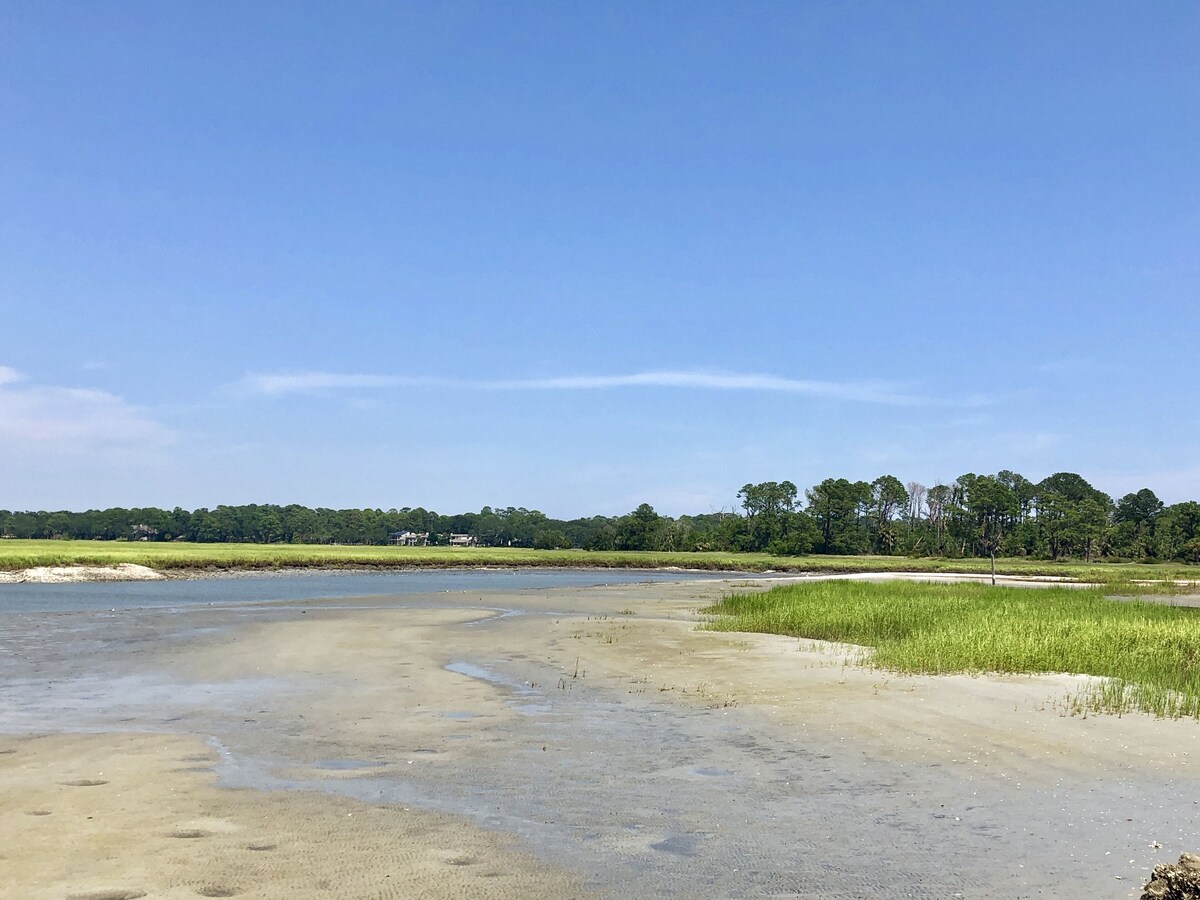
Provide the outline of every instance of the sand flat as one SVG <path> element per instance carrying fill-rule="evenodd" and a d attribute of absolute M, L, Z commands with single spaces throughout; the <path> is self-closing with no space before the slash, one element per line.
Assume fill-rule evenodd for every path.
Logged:
<path fill-rule="evenodd" d="M 1133 896 L 1150 867 L 1200 843 L 1200 784 L 1194 756 L 1200 724 L 1071 714 L 1069 696 L 1082 682 L 1072 675 L 1026 678 L 900 677 L 844 664 L 857 649 L 777 637 L 696 631 L 697 610 L 730 588 L 728 583 L 704 582 L 251 605 L 239 607 L 32 615 L 5 624 L 4 639 L 25 656 L 5 669 L 0 766 L 5 833 L 16 836 L 0 871 L 0 893 L 17 896 L 196 895 L 308 896 L 762 896 L 1060 897 Z M 66 867 L 56 861 L 62 846 L 75 848 Z M 171 837 L 172 830 L 205 832 L 196 838 Z"/>
<path fill-rule="evenodd" d="M 478 829 L 457 817 L 300 791 L 239 791 L 218 788 L 211 767 L 217 756 L 200 738 L 174 735 L 104 734 L 1 738 L 0 775 L 4 799 L 0 820 L 5 843 L 0 860 L 0 896 L 37 900 L 226 897 L 285 898 L 308 897 L 583 897 L 576 880 L 521 853 L 505 835 Z"/>

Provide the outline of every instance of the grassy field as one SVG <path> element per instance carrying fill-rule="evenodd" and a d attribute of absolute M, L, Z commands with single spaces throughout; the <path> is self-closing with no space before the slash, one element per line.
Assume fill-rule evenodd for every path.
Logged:
<path fill-rule="evenodd" d="M 1073 710 L 1118 713 L 1140 711 L 1166 717 L 1200 717 L 1200 609 L 1174 607 L 1137 600 L 1107 600 L 1102 589 L 1074 588 L 1027 589 L 974 584 L 875 583 L 830 581 L 780 586 L 762 593 L 732 595 L 705 611 L 715 616 L 705 627 L 715 630 L 772 633 L 855 644 L 871 648 L 851 661 L 903 673 L 922 674 L 969 673 L 1065 673 L 1101 676 L 1108 680 L 1072 698 Z"/>
<path fill-rule="evenodd" d="M 267 569 L 288 567 L 349 568 L 479 567 L 484 566 L 525 567 L 679 568 L 750 572 L 778 571 L 835 573 L 903 571 L 987 573 L 988 560 L 865 556 L 823 556 L 781 557 L 755 553 L 685 553 L 618 551 L 538 550 L 514 548 L 476 548 L 307 545 L 279 544 L 211 544 L 97 541 L 0 540 L 0 571 L 52 565 L 135 563 L 159 569 Z M 997 571 L 1003 574 L 1046 575 L 1116 585 L 1136 579 L 1200 579 L 1200 567 L 1169 565 L 1057 563 L 1024 559 L 997 560 Z"/>

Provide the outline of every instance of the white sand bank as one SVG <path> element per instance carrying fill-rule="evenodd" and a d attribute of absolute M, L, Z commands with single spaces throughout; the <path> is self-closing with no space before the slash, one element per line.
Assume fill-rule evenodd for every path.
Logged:
<path fill-rule="evenodd" d="M 89 566 L 85 565 L 71 566 L 35 567 L 9 572 L 0 572 L 0 584 L 9 583 L 31 583 L 54 584 L 105 581 L 140 581 L 163 580 L 166 576 L 149 567 L 128 563 L 123 563 L 109 566 Z"/>

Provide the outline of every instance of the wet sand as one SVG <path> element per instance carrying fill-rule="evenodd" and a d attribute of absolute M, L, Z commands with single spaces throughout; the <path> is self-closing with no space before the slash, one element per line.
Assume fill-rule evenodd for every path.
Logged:
<path fill-rule="evenodd" d="M 615 897 L 1134 897 L 1152 866 L 1200 846 L 1199 723 L 1070 715 L 1069 697 L 1084 681 L 1067 675 L 1030 678 L 899 677 L 845 665 L 851 649 L 778 637 L 697 632 L 696 610 L 729 589 L 729 582 L 702 582 L 213 607 L 15 615 L 0 626 L 0 764 L 0 895 L 26 897 L 342 896 Z"/>
<path fill-rule="evenodd" d="M 84 900 L 216 897 L 294 898 L 301 897 L 559 897 L 579 895 L 577 880 L 534 860 L 503 835 L 474 828 L 461 818 L 301 791 L 242 791 L 217 788 L 211 769 L 218 755 L 202 740 L 180 735 L 107 734 L 23 738 L 5 741 L 0 771 L 4 800 L 0 823 L 6 841 L 0 860 L 0 896 L 15 898 L 80 898 Z"/>

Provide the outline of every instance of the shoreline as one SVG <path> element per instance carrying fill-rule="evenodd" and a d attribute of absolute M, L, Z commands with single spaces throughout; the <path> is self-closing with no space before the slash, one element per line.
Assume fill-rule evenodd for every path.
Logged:
<path fill-rule="evenodd" d="M 869 581 L 898 579 L 950 583 L 991 581 L 990 573 L 952 570 L 865 569 L 854 571 L 725 569 L 715 567 L 635 566 L 549 562 L 520 562 L 509 565 L 493 562 L 453 564 L 439 559 L 428 564 L 378 565 L 351 564 L 275 565 L 252 566 L 238 565 L 172 566 L 157 568 L 131 563 L 104 565 L 78 564 L 59 566 L 39 566 L 13 570 L 0 570 L 0 584 L 64 584 L 108 582 L 191 581 L 254 578 L 277 578 L 334 575 L 352 576 L 474 571 L 483 572 L 510 572 L 544 570 L 566 570 L 590 572 L 613 572 L 691 574 L 713 578 L 764 580 L 783 582 L 794 580 L 860 580 Z M 1072 576 L 996 572 L 996 585 L 1060 586 L 1097 587 L 1103 584 L 1081 580 Z M 1146 586 L 1165 584 L 1184 587 L 1200 584 L 1196 581 L 1174 580 L 1161 582 L 1147 579 L 1130 583 Z"/>
<path fill-rule="evenodd" d="M 352 576 L 426 573 L 448 571 L 512 572 L 543 569 L 597 572 L 676 573 L 737 578 L 764 578 L 809 577 L 819 573 L 803 572 L 754 571 L 670 566 L 649 567 L 561 564 L 521 564 L 507 565 L 491 563 L 475 565 L 368 565 L 220 566 L 154 568 L 130 563 L 110 565 L 41 566 L 0 572 L 0 584 L 74 584 L 106 582 L 183 581 L 340 575 Z"/>
<path fill-rule="evenodd" d="M 148 567 L 168 577 L 210 577 L 217 573 L 294 572 L 299 570 L 377 572 L 455 569 L 567 569 L 689 571 L 756 575 L 908 572 L 989 575 L 991 568 L 989 559 L 971 558 L 806 554 L 798 556 L 708 551 L 542 550 L 512 547 L 402 547 L 375 545 L 228 544 L 219 543 L 28 540 L 0 540 L 0 582 L 27 579 L 22 571 L 34 567 L 112 566 L 129 563 Z M 1168 582 L 1198 582 L 1200 575 L 1197 565 L 1124 561 L 1040 560 L 1021 556 L 996 559 L 996 575 L 1111 583 Z"/>

